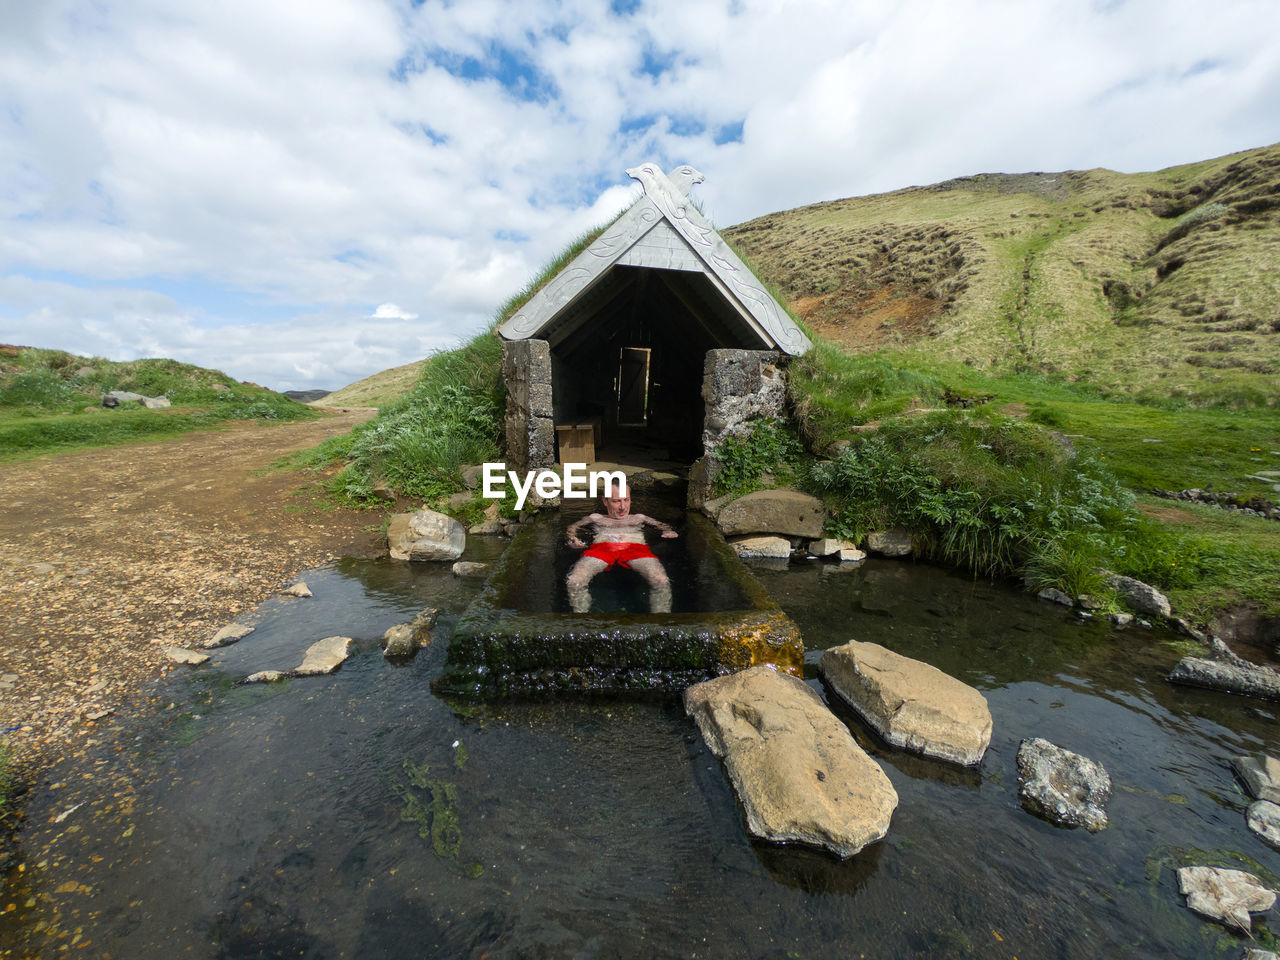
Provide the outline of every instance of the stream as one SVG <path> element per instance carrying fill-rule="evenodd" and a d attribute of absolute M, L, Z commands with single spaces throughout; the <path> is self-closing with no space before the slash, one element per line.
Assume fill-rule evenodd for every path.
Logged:
<path fill-rule="evenodd" d="M 916 563 L 873 559 L 860 566 L 758 563 L 751 568 L 804 633 L 811 684 L 820 651 L 851 639 L 871 640 L 934 665 L 982 691 L 995 718 L 992 742 L 979 770 L 966 770 L 889 749 L 838 708 L 901 797 L 888 836 L 845 863 L 816 851 L 763 844 L 748 837 L 727 779 L 677 701 L 596 698 L 482 703 L 438 699 L 429 684 L 443 664 L 451 628 L 482 582 L 453 578 L 447 564 L 349 560 L 305 575 L 314 598 L 271 600 L 246 619 L 258 629 L 201 668 L 176 670 L 152 692 L 155 706 L 138 719 L 119 721 L 58 764 L 31 793 L 0 911 L 0 956 L 128 958 L 859 958 L 1192 958 L 1239 955 L 1250 941 L 1188 911 L 1177 891 L 1175 867 L 1198 862 L 1246 869 L 1276 885 L 1280 856 L 1245 827 L 1246 797 L 1228 766 L 1233 756 L 1276 748 L 1276 705 L 1169 685 L 1163 678 L 1182 652 L 1168 633 L 1088 621 L 1013 589 Z M 1115 784 L 1108 829 L 1096 835 L 1054 827 L 1020 808 L 1015 758 L 1020 740 L 1038 735 L 1103 763 Z M 308 644 L 334 633 L 354 637 L 360 647 L 336 674 L 263 685 L 233 683 L 254 670 L 295 667 Z M 404 666 L 386 662 L 377 645 L 382 632 L 430 605 L 441 610 L 433 644 Z M 502 545 L 473 537 L 466 559 L 494 559 Z M 1265 919 L 1254 920 L 1258 947 L 1274 943 Z"/>

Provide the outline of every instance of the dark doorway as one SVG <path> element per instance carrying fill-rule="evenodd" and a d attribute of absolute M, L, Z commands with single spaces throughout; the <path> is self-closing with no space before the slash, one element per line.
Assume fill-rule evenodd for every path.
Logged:
<path fill-rule="evenodd" d="M 643 427 L 647 425 L 650 349 L 643 347 L 621 347 L 620 352 L 617 386 L 617 422 L 619 426 Z"/>

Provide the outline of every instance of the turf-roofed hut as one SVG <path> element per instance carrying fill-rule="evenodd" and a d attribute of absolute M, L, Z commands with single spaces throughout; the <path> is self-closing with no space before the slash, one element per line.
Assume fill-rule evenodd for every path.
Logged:
<path fill-rule="evenodd" d="M 504 340 L 504 374 L 508 391 L 506 435 L 509 464 L 519 471 L 547 467 L 557 461 L 557 427 L 562 441 L 581 435 L 566 429 L 591 424 L 594 443 L 666 450 L 671 458 L 691 462 L 712 450 L 718 440 L 753 415 L 775 413 L 783 395 L 779 360 L 804 353 L 812 346 L 797 325 L 688 199 L 689 189 L 704 178 L 692 166 L 680 166 L 667 175 L 653 162 L 626 171 L 643 185 L 644 195 L 498 329 Z M 563 455 L 561 461 L 596 458 Z"/>
<path fill-rule="evenodd" d="M 811 347 L 803 333 L 686 197 L 701 175 L 685 165 L 666 175 L 653 163 L 627 171 L 644 186 L 644 195 L 503 325 L 508 467 L 523 471 L 549 467 L 557 461 L 557 427 L 567 428 L 572 452 L 559 451 L 562 462 L 597 462 L 607 459 L 588 441 L 585 454 L 572 437 L 573 430 L 602 431 L 607 449 L 658 449 L 705 464 L 719 439 L 741 428 L 754 415 L 778 413 L 785 395 L 781 362 Z M 562 692 L 624 694 L 676 691 L 698 681 L 764 663 L 800 676 L 804 654 L 799 630 L 744 566 L 713 525 L 697 511 L 687 512 L 678 545 L 685 552 L 689 583 L 700 582 L 695 604 L 676 603 L 672 612 L 568 612 L 556 600 L 564 591 L 563 524 L 545 517 L 521 530 L 454 629 L 446 665 L 432 685 L 446 695 L 499 696 Z"/>

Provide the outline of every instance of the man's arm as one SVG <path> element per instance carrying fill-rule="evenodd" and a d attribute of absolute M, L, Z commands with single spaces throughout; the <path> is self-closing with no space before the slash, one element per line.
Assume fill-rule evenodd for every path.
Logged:
<path fill-rule="evenodd" d="M 654 526 L 660 530 L 662 538 L 674 538 L 678 537 L 678 533 L 668 524 L 646 515 L 640 515 L 643 522 Z"/>
<path fill-rule="evenodd" d="M 593 513 L 586 516 L 574 523 L 570 525 L 566 533 L 567 541 L 571 547 L 583 548 L 588 545 L 580 538 L 579 533 L 583 528 L 589 525 L 594 524 L 598 515 Z"/>

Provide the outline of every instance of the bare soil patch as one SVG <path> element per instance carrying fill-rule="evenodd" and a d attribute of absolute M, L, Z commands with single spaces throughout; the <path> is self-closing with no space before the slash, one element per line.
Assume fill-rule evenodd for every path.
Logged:
<path fill-rule="evenodd" d="M 870 291 L 841 289 L 824 296 L 802 297 L 789 305 L 819 336 L 853 350 L 870 350 L 892 343 L 908 343 L 931 336 L 933 321 L 941 314 L 942 305 L 939 301 L 914 294 L 890 285 Z"/>
<path fill-rule="evenodd" d="M 333 508 L 315 475 L 265 469 L 280 457 L 349 430 L 374 412 L 348 409 L 305 423 L 240 422 L 163 441 L 57 454 L 4 468 L 4 509 L 0 513 L 0 619 L 6 626 L 0 657 L 0 726 L 23 771 L 57 755 L 113 712 L 126 713 L 143 695 L 144 684 L 173 668 L 158 649 L 162 642 L 192 647 L 287 584 L 296 574 L 343 556 L 376 556 L 384 547 L 378 513 Z"/>

